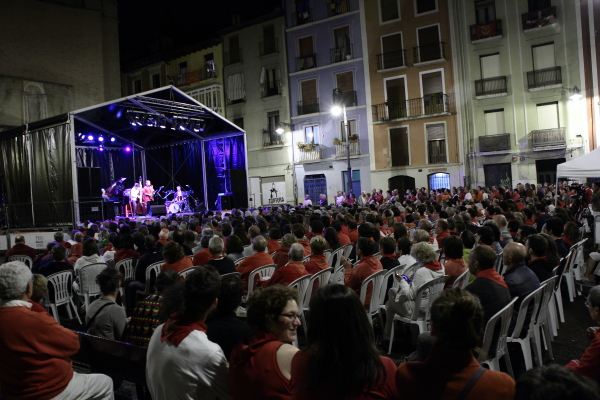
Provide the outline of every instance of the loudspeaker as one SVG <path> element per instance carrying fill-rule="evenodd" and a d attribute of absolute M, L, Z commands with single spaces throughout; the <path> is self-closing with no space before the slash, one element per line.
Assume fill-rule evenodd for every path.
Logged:
<path fill-rule="evenodd" d="M 165 205 L 150 205 L 149 208 L 148 212 L 150 216 L 166 215 L 167 214 L 167 210 Z"/>
<path fill-rule="evenodd" d="M 96 168 L 78 167 L 77 172 L 78 192 L 79 198 L 97 198 L 101 193 L 100 189 L 101 181 L 101 168 Z"/>
<path fill-rule="evenodd" d="M 230 172 L 231 184 L 233 197 L 232 200 L 232 208 L 248 208 L 248 194 L 246 174 L 246 169 L 231 169 Z"/>
<path fill-rule="evenodd" d="M 224 210 L 231 210 L 232 206 L 232 196 L 228 194 L 219 194 L 219 200 L 221 207 L 221 211 Z"/>

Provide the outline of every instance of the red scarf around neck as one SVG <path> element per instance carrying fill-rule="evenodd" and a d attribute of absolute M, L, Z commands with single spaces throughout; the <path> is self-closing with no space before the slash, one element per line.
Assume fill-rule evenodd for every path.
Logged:
<path fill-rule="evenodd" d="M 207 333 L 207 326 L 204 321 L 191 318 L 182 314 L 181 311 L 170 316 L 166 323 L 164 325 L 161 334 L 161 341 L 163 342 L 167 340 L 177 347 L 191 332 L 198 330 Z M 173 330 L 167 333 L 170 329 L 173 324 Z"/>
<path fill-rule="evenodd" d="M 394 254 L 385 254 L 380 258 L 388 258 L 392 260 L 396 260 L 397 258 L 398 257 Z"/>
<path fill-rule="evenodd" d="M 479 278 L 487 278 L 508 289 L 507 285 L 503 279 L 494 268 L 490 268 L 478 272 L 476 277 Z"/>
<path fill-rule="evenodd" d="M 424 267 L 429 269 L 433 271 L 441 270 L 442 268 L 442 266 L 440 262 L 438 261 L 434 261 L 430 263 L 424 265 Z"/>

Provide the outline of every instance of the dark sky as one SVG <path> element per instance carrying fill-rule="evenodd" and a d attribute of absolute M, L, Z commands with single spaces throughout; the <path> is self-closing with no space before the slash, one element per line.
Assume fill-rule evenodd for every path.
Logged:
<path fill-rule="evenodd" d="M 154 54 L 161 51 L 179 48 L 215 37 L 218 30 L 231 26 L 234 14 L 241 15 L 242 22 L 273 11 L 275 7 L 282 5 L 280 0 L 149 0 L 119 0 L 119 26 L 121 61 L 122 65 Z"/>

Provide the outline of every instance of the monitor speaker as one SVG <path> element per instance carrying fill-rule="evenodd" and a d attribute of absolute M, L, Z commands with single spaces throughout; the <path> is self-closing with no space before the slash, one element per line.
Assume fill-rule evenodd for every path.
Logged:
<path fill-rule="evenodd" d="M 150 216 L 154 216 L 165 215 L 167 214 L 167 210 L 165 205 L 151 205 L 150 204 L 148 213 L 149 211 Z"/>
<path fill-rule="evenodd" d="M 231 210 L 232 206 L 232 196 L 229 194 L 219 194 L 219 198 L 221 207 L 221 211 L 224 210 Z"/>

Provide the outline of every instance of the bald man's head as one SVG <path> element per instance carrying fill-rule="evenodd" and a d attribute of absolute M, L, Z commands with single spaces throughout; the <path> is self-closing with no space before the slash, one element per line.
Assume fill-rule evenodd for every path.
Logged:
<path fill-rule="evenodd" d="M 516 265 L 522 262 L 526 259 L 527 253 L 526 249 L 524 245 L 520 243 L 513 242 L 506 245 L 502 253 L 503 257 L 503 261 L 509 270 Z"/>

